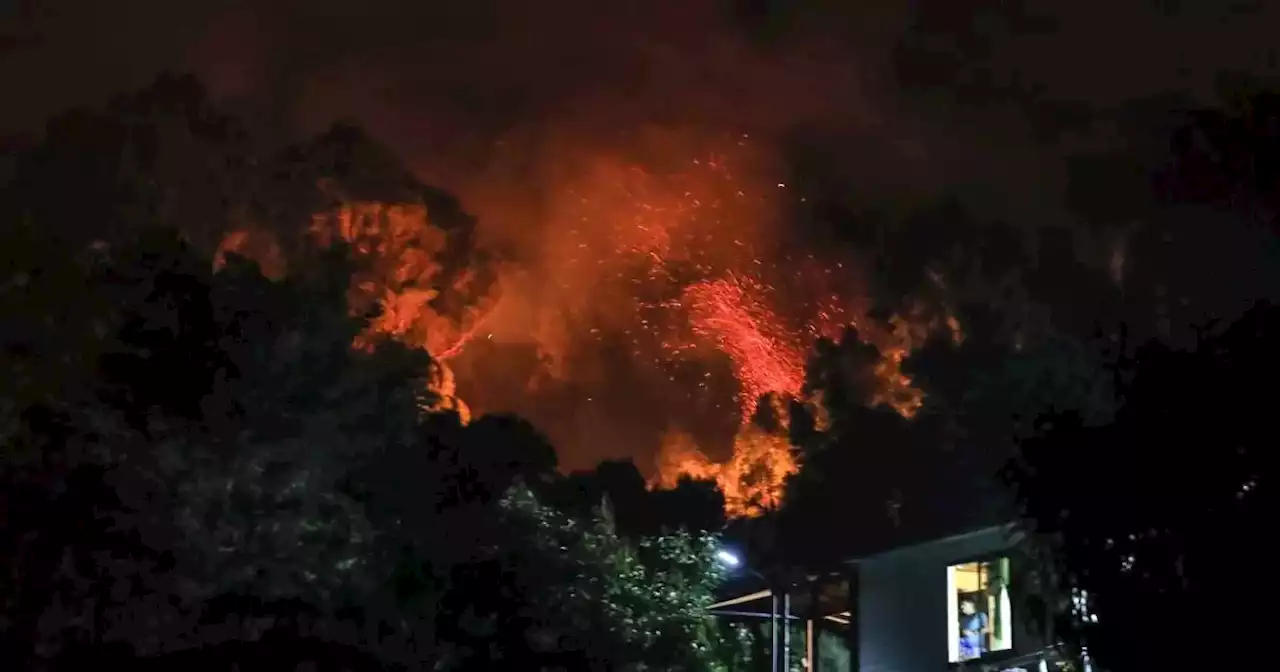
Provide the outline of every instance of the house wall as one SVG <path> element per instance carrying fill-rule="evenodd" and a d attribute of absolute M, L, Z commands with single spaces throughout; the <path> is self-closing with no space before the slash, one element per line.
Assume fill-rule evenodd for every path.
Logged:
<path fill-rule="evenodd" d="M 948 661 L 948 606 L 946 568 L 950 565 L 1010 549 L 1013 543 L 1004 527 L 991 529 L 900 549 L 859 561 L 856 565 L 858 591 L 857 640 L 859 672 L 941 672 L 954 668 Z M 1019 623 L 1018 607 L 1014 605 L 1014 652 L 1029 652 L 1041 648 Z"/>

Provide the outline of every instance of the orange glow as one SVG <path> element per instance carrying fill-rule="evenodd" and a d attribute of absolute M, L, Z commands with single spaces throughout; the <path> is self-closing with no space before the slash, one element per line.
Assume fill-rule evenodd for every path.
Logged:
<path fill-rule="evenodd" d="M 430 224 L 426 207 L 420 204 L 385 204 L 373 202 L 352 202 L 313 216 L 308 232 L 314 244 L 326 248 L 339 239 L 350 244 L 354 253 L 364 262 L 362 272 L 353 278 L 348 298 L 353 313 L 365 312 L 376 303 L 382 311 L 354 341 L 353 347 L 371 349 L 379 336 L 388 336 L 413 347 L 422 347 L 435 354 L 436 363 L 424 382 L 423 410 L 456 410 L 465 423 L 470 420 L 470 409 L 456 395 L 456 378 L 445 362 L 462 349 L 486 316 L 477 308 L 469 312 L 470 324 L 462 325 L 437 313 L 430 303 L 440 294 L 436 282 L 442 267 L 436 260 L 448 240 L 444 231 Z M 226 234 L 215 256 L 215 269 L 223 267 L 227 253 L 241 254 L 258 262 L 268 277 L 281 278 L 288 267 L 274 236 L 264 232 L 242 229 Z"/>
<path fill-rule="evenodd" d="M 739 398 L 744 422 L 750 418 L 760 397 L 769 392 L 780 392 L 792 395 L 798 394 L 804 381 L 805 345 L 795 334 L 788 333 L 760 298 L 763 288 L 755 281 L 730 274 L 726 278 L 694 284 L 685 290 L 684 297 L 693 331 L 699 336 L 708 339 L 731 359 L 741 387 Z"/>
<path fill-rule="evenodd" d="M 448 350 L 458 338 L 457 328 L 434 312 L 430 302 L 440 294 L 433 281 L 441 269 L 436 259 L 446 243 L 445 233 L 429 224 L 426 207 L 419 205 L 368 203 L 348 203 L 332 211 L 314 215 L 310 232 L 319 246 L 328 247 L 338 238 L 350 244 L 354 252 L 368 264 L 366 270 L 354 279 L 350 301 L 354 310 L 363 311 L 377 303 L 381 308 L 380 313 L 356 344 L 368 348 L 374 335 L 388 335 L 408 344 L 426 348 L 433 353 Z"/>
<path fill-rule="evenodd" d="M 709 460 L 688 435 L 672 432 L 667 435 L 658 455 L 655 485 L 672 488 L 682 476 L 715 481 L 725 496 L 726 514 L 732 517 L 757 516 L 780 505 L 787 478 L 799 469 L 787 432 L 790 416 L 783 402 L 802 396 L 805 359 L 814 338 L 835 336 L 845 325 L 858 325 L 856 318 L 842 324 L 835 316 L 844 315 L 837 310 L 824 311 L 801 332 L 788 331 L 763 300 L 769 289 L 755 281 L 730 275 L 726 279 L 692 285 L 684 293 L 694 333 L 710 340 L 732 360 L 742 389 L 740 396 L 743 424 L 735 439 L 731 458 L 722 465 Z M 913 316 L 892 315 L 886 329 L 866 320 L 862 337 L 878 348 L 882 358 L 872 369 L 876 384 L 869 404 L 889 406 L 905 418 L 912 418 L 924 404 L 924 395 L 902 371 L 903 361 L 935 331 L 946 327 L 955 343 L 963 338 L 958 319 L 949 315 L 940 320 L 927 318 L 922 310 Z M 772 396 L 772 415 L 783 423 L 771 433 L 751 422 L 759 401 L 767 393 L 780 393 Z M 819 396 L 806 400 L 820 432 L 826 428 L 826 410 Z"/>
<path fill-rule="evenodd" d="M 269 233 L 252 229 L 240 229 L 229 233 L 224 237 L 214 255 L 214 270 L 221 269 L 225 264 L 227 254 L 237 255 L 256 261 L 264 276 L 274 279 L 283 278 L 287 271 L 287 265 L 276 239 Z"/>
<path fill-rule="evenodd" d="M 653 485 L 668 488 L 674 487 L 682 477 L 714 481 L 725 497 L 725 513 L 731 517 L 758 516 L 781 505 L 785 480 L 799 470 L 786 434 L 788 416 L 781 397 L 775 397 L 774 414 L 784 423 L 773 433 L 749 422 L 742 426 L 734 440 L 734 451 L 729 461 L 722 464 L 709 461 L 688 434 L 671 431 L 665 436 L 658 458 L 658 473 Z"/>
<path fill-rule="evenodd" d="M 454 409 L 468 419 L 472 410 L 458 399 L 458 382 L 468 386 L 467 398 L 484 411 L 512 411 L 489 402 L 485 387 L 506 373 L 478 373 L 469 345 L 479 340 L 537 346 L 542 375 L 589 385 L 610 385 L 608 365 L 582 368 L 580 360 L 593 343 L 623 344 L 632 359 L 662 373 L 681 363 L 706 364 L 727 361 L 737 387 L 732 407 L 738 427 L 729 457 L 720 463 L 709 459 L 690 433 L 673 426 L 661 443 L 653 483 L 672 486 L 683 475 L 716 481 L 726 496 L 726 512 L 732 516 L 754 516 L 780 505 L 785 479 L 799 469 L 785 430 L 788 420 L 784 402 L 801 396 L 808 356 L 817 338 L 838 337 L 851 324 L 882 353 L 873 404 L 887 405 L 909 419 L 923 406 L 923 395 L 902 372 L 902 362 L 936 329 L 949 327 L 958 338 L 959 324 L 912 314 L 895 316 L 886 327 L 865 318 L 866 302 L 852 270 L 802 254 L 794 259 L 784 239 L 787 189 L 743 137 L 709 143 L 721 148 L 657 167 L 605 153 L 583 157 L 554 181 L 561 190 L 545 196 L 544 211 L 528 216 L 539 225 L 499 241 L 518 248 L 518 260 L 453 276 L 442 272 L 451 234 L 436 226 L 422 203 L 348 202 L 314 216 L 308 229 L 313 243 L 322 247 L 345 240 L 364 263 L 348 294 L 353 313 L 378 305 L 382 311 L 353 345 L 367 349 L 382 335 L 433 353 L 439 365 L 426 382 L 426 409 Z M 227 251 L 257 258 L 277 278 L 288 266 L 271 237 L 242 228 L 226 236 L 215 262 L 220 265 Z M 467 283 L 482 270 L 498 275 L 496 286 L 469 297 L 462 311 L 445 312 L 437 305 L 441 296 Z M 750 421 L 761 397 L 776 392 L 774 414 L 785 427 L 765 430 Z M 691 143 L 679 137 L 652 141 L 649 156 L 689 156 Z M 704 384 L 680 384 L 692 402 L 709 387 Z M 557 411 L 567 420 L 585 410 L 579 406 Z M 809 400 L 821 415 L 821 400 Z"/>

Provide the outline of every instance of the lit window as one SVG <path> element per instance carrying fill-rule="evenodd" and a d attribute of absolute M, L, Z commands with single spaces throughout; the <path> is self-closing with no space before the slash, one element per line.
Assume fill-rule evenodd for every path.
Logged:
<path fill-rule="evenodd" d="M 987 654 L 1011 649 L 1013 625 L 1009 593 L 1010 568 L 1008 558 L 958 564 L 947 568 L 947 615 L 949 663 L 977 659 Z"/>

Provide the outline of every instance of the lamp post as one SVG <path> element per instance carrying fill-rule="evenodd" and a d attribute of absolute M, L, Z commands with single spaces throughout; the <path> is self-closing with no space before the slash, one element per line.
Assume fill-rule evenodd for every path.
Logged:
<path fill-rule="evenodd" d="M 786 657 L 789 653 L 789 644 L 790 594 L 788 590 L 783 590 L 782 615 L 779 611 L 779 601 L 775 581 L 748 566 L 734 553 L 726 549 L 719 549 L 716 554 L 718 561 L 723 565 L 731 569 L 745 571 L 763 580 L 769 588 L 771 607 L 770 619 L 771 639 L 771 672 L 783 672 L 786 667 Z M 779 641 L 780 619 L 781 623 L 783 644 L 780 658 Z"/>
<path fill-rule="evenodd" d="M 782 656 L 783 668 L 790 668 L 790 641 L 791 629 L 790 625 L 791 613 L 790 588 L 789 587 L 783 591 L 783 619 L 782 617 L 783 629 L 782 633 L 783 637 Z"/>

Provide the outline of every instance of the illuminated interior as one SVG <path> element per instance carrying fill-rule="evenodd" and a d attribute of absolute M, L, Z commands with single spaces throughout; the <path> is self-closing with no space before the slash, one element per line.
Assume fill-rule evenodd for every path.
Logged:
<path fill-rule="evenodd" d="M 1010 574 L 1008 557 L 959 564 L 947 567 L 947 618 L 949 663 L 977 659 L 991 653 L 1010 650 L 1013 646 L 1011 608 L 1008 589 Z"/>

